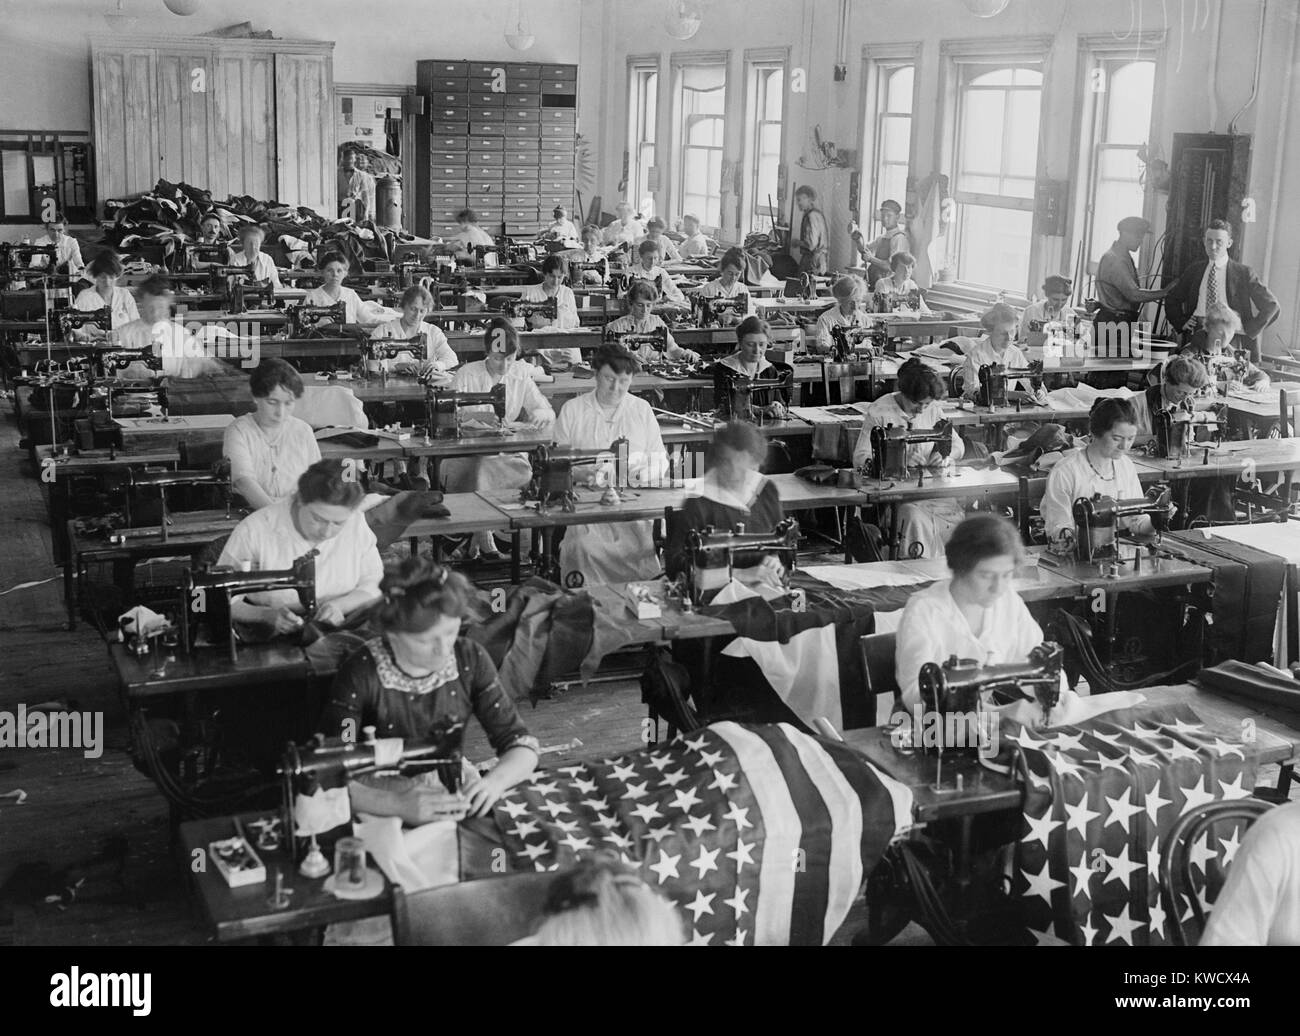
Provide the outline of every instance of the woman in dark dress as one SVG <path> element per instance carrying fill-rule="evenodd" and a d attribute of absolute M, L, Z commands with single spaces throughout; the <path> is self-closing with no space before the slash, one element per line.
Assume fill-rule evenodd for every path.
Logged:
<path fill-rule="evenodd" d="M 353 781 L 349 789 L 354 811 L 380 816 L 398 816 L 412 826 L 435 820 L 486 816 L 503 793 L 532 774 L 538 762 L 538 742 L 524 726 L 484 646 L 461 636 L 462 621 L 469 615 L 470 586 L 464 577 L 422 557 L 411 557 L 385 576 L 380 587 L 383 597 L 374 614 L 374 626 L 381 631 L 350 656 L 337 673 L 320 729 L 328 735 L 357 738 L 366 726 L 374 725 L 377 737 L 429 742 L 448 724 L 467 721 L 473 714 L 483 727 L 499 761 L 490 772 L 467 783 L 458 795 L 451 795 L 429 781 L 399 788 Z"/>

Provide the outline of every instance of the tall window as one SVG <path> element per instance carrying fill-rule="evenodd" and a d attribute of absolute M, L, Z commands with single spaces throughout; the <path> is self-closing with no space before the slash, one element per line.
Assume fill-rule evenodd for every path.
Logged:
<path fill-rule="evenodd" d="M 747 156 L 746 191 L 747 231 L 752 232 L 770 232 L 781 204 L 778 193 L 782 138 L 783 98 L 785 79 L 785 63 L 778 61 L 758 61 L 750 63 L 746 113 L 746 152 Z"/>
<path fill-rule="evenodd" d="M 864 139 L 873 141 L 874 173 L 869 189 L 861 194 L 864 207 L 860 217 L 867 227 L 873 226 L 880 202 L 892 198 L 905 208 L 906 182 L 909 174 L 915 65 L 890 62 L 877 64 L 876 105 L 873 125 L 869 123 Z"/>
<path fill-rule="evenodd" d="M 630 69 L 629 110 L 629 175 L 625 198 L 647 218 L 656 214 L 650 174 L 656 162 L 656 140 L 658 81 L 657 65 L 633 64 Z"/>
<path fill-rule="evenodd" d="M 1155 61 L 1123 59 L 1098 59 L 1091 81 L 1097 90 L 1092 129 L 1091 205 L 1089 217 L 1087 257 L 1097 259 L 1114 239 L 1116 225 L 1123 217 L 1144 214 L 1144 189 L 1141 179 L 1142 165 L 1137 156 L 1138 149 L 1148 141 L 1152 111 L 1155 71 Z"/>
<path fill-rule="evenodd" d="M 682 211 L 697 214 L 706 227 L 716 230 L 721 225 L 721 182 L 725 128 L 726 67 L 720 64 L 682 66 L 678 73 L 678 121 L 680 136 L 679 196 Z"/>
<path fill-rule="evenodd" d="M 958 278 L 965 282 L 1020 293 L 1028 290 L 1043 73 L 1038 68 L 1023 66 L 991 68 L 986 64 L 959 65 L 961 75 L 957 111 L 956 171 L 954 197 L 956 205 L 955 242 Z"/>

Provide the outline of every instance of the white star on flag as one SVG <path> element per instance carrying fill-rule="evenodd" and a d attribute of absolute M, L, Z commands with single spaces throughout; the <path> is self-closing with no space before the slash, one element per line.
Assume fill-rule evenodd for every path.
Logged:
<path fill-rule="evenodd" d="M 1235 755 L 1244 760 L 1245 756 L 1241 747 L 1225 741 L 1220 738 L 1216 737 L 1211 747 L 1221 758 L 1230 755 Z"/>
<path fill-rule="evenodd" d="M 1130 730 L 1134 734 L 1146 738 L 1151 738 L 1161 735 L 1158 729 L 1146 726 L 1139 722 L 1135 722 Z"/>
<path fill-rule="evenodd" d="M 680 877 L 677 864 L 681 859 L 681 854 L 670 856 L 662 852 L 658 862 L 650 866 L 650 870 L 654 871 L 658 876 L 658 883 L 662 885 L 667 878 L 671 877 L 676 878 Z"/>
<path fill-rule="evenodd" d="M 1075 886 L 1074 895 L 1082 894 L 1091 899 L 1090 882 L 1094 872 L 1088 862 L 1086 851 L 1081 851 L 1079 863 L 1075 866 L 1068 868 L 1073 877 Z"/>
<path fill-rule="evenodd" d="M 565 838 L 560 840 L 558 844 L 567 845 L 575 852 L 592 848 L 590 839 L 586 838 L 579 838 L 572 834 L 568 834 Z"/>
<path fill-rule="evenodd" d="M 1067 751 L 1081 749 L 1083 748 L 1083 740 L 1081 735 L 1060 733 L 1053 737 L 1049 742 L 1060 751 Z"/>
<path fill-rule="evenodd" d="M 708 790 L 718 790 L 724 793 L 732 789 L 737 784 L 735 776 L 713 769 L 714 781 L 708 785 Z"/>
<path fill-rule="evenodd" d="M 645 833 L 644 837 L 652 839 L 657 844 L 666 838 L 671 837 L 675 832 L 669 828 L 650 828 Z"/>
<path fill-rule="evenodd" d="M 1171 804 L 1173 800 L 1163 798 L 1160 794 L 1160 783 L 1158 779 L 1150 791 L 1145 796 L 1145 808 L 1152 825 L 1156 825 L 1159 811 L 1165 806 Z"/>
<path fill-rule="evenodd" d="M 676 791 L 672 804 L 674 807 L 683 811 L 688 811 L 694 806 L 702 802 L 694 788 L 687 788 L 683 790 Z"/>
<path fill-rule="evenodd" d="M 1083 780 L 1079 767 L 1067 757 L 1057 753 L 1045 754 L 1050 765 L 1062 776 L 1072 776 L 1078 779 Z"/>
<path fill-rule="evenodd" d="M 631 812 L 645 823 L 649 823 L 653 819 L 662 819 L 662 815 L 657 805 L 653 803 L 643 803 Z"/>
<path fill-rule="evenodd" d="M 557 819 L 549 822 L 551 826 L 567 834 L 577 830 L 579 825 L 577 821 L 562 821 Z"/>
<path fill-rule="evenodd" d="M 1042 897 L 1050 906 L 1051 902 L 1051 893 L 1054 889 L 1064 887 L 1064 883 L 1051 877 L 1048 872 L 1050 864 L 1045 860 L 1041 871 L 1037 875 L 1033 874 L 1026 868 L 1022 869 L 1022 873 L 1029 886 L 1023 894 L 1026 897 L 1037 895 Z"/>
<path fill-rule="evenodd" d="M 1048 932 L 1042 932 L 1031 928 L 1029 931 L 1034 938 L 1036 946 L 1055 946 L 1068 945 L 1052 933 Z"/>
<path fill-rule="evenodd" d="M 617 765 L 613 767 L 611 775 L 615 780 L 625 782 L 636 776 L 636 771 L 634 767 L 629 765 Z"/>
<path fill-rule="evenodd" d="M 1239 833 L 1235 828 L 1228 837 L 1220 836 L 1219 839 L 1220 845 L 1223 851 L 1223 863 L 1225 866 L 1231 863 L 1241 845 L 1238 837 Z"/>
<path fill-rule="evenodd" d="M 582 794 L 589 795 L 595 792 L 597 785 L 592 781 L 582 778 L 576 778 L 573 782 L 574 787 Z"/>
<path fill-rule="evenodd" d="M 1091 925 L 1092 915 L 1090 911 L 1079 927 L 1081 935 L 1083 936 L 1084 946 L 1090 946 L 1094 945 L 1098 931 Z"/>
<path fill-rule="evenodd" d="M 708 831 L 716 830 L 716 826 L 706 816 L 700 817 L 688 816 L 687 820 L 683 822 L 682 826 L 691 830 L 694 835 L 698 838 L 704 833 Z"/>
<path fill-rule="evenodd" d="M 581 801 L 581 805 L 585 806 L 597 812 L 603 812 L 611 808 L 607 798 L 602 797 L 598 799 L 585 799 Z"/>
<path fill-rule="evenodd" d="M 1072 807 L 1068 800 L 1065 804 L 1065 815 L 1070 817 L 1065 826 L 1066 831 L 1077 831 L 1082 835 L 1088 835 L 1088 823 L 1100 817 L 1101 813 L 1088 809 L 1088 789 L 1084 788 L 1082 797 Z"/>
<path fill-rule="evenodd" d="M 593 823 L 594 825 L 612 828 L 618 825 L 618 820 L 613 816 L 599 812 Z"/>
<path fill-rule="evenodd" d="M 1178 759 L 1185 758 L 1194 760 L 1199 758 L 1199 753 L 1195 750 L 1185 745 L 1180 741 L 1171 739 L 1171 746 L 1168 750 L 1170 756 L 1174 759 Z"/>
<path fill-rule="evenodd" d="M 1207 863 L 1216 859 L 1217 852 L 1209 848 L 1210 831 L 1206 831 L 1197 839 L 1193 843 L 1189 852 L 1190 866 L 1199 868 L 1204 875 L 1208 873 Z"/>
<path fill-rule="evenodd" d="M 1108 734 L 1095 730 L 1091 732 L 1092 736 L 1114 747 L 1118 748 L 1122 739 L 1121 735 L 1117 733 Z"/>
<path fill-rule="evenodd" d="M 705 874 L 712 870 L 719 870 L 716 860 L 722 849 L 706 850 L 702 846 L 696 859 L 688 864 L 697 869 L 699 880 L 703 880 Z"/>
<path fill-rule="evenodd" d="M 501 799 L 498 804 L 504 809 L 511 819 L 515 819 L 529 811 L 529 807 L 526 804 L 506 799 Z"/>
<path fill-rule="evenodd" d="M 1224 800 L 1230 800 L 1248 798 L 1252 797 L 1252 790 L 1243 788 L 1244 773 L 1239 772 L 1234 782 L 1217 781 L 1222 790 Z"/>
<path fill-rule="evenodd" d="M 621 797 L 622 799 L 635 800 L 642 798 L 647 794 L 648 781 L 644 781 L 638 784 L 629 782 L 625 791 Z"/>
<path fill-rule="evenodd" d="M 728 946 L 744 946 L 747 933 L 742 929 L 738 928 L 735 935 L 732 939 L 724 941 L 724 944 Z"/>
<path fill-rule="evenodd" d="M 1129 879 L 1133 872 L 1143 868 L 1143 864 L 1132 861 L 1128 855 L 1128 847 L 1122 845 L 1118 856 L 1102 855 L 1107 865 L 1107 874 L 1102 885 L 1117 879 L 1126 889 L 1130 888 Z"/>
<path fill-rule="evenodd" d="M 1061 821 L 1052 820 L 1050 812 L 1041 817 L 1037 818 L 1026 815 L 1025 819 L 1029 826 L 1029 831 L 1022 837 L 1021 842 L 1039 840 L 1046 850 L 1051 831 L 1062 825 Z"/>
<path fill-rule="evenodd" d="M 681 770 L 675 770 L 671 772 L 664 774 L 660 778 L 664 785 L 671 787 L 675 787 L 678 783 L 687 779 L 685 773 Z"/>
<path fill-rule="evenodd" d="M 516 853 L 516 856 L 526 857 L 530 860 L 536 861 L 540 857 L 546 854 L 548 850 L 545 844 L 539 845 L 533 845 L 525 843 L 521 852 Z"/>
<path fill-rule="evenodd" d="M 1128 756 L 1140 765 L 1155 766 L 1159 767 L 1161 764 L 1160 760 L 1155 756 L 1150 754 L 1139 752 L 1135 750 L 1131 750 Z"/>
<path fill-rule="evenodd" d="M 656 771 L 661 772 L 672 761 L 670 756 L 663 756 L 655 754 L 650 756 L 648 760 L 648 765 L 654 768 Z"/>
<path fill-rule="evenodd" d="M 737 838 L 737 849 L 724 855 L 735 862 L 738 875 L 745 864 L 754 864 L 751 851 L 757 843 L 746 843 L 741 839 Z"/>
<path fill-rule="evenodd" d="M 1028 776 L 1030 781 L 1034 786 L 1047 789 L 1051 789 L 1051 783 L 1050 779 L 1035 774 L 1032 770 L 1028 770 Z"/>
<path fill-rule="evenodd" d="M 1112 758 L 1100 753 L 1096 761 L 1102 769 L 1114 769 L 1122 773 L 1127 774 L 1127 767 L 1122 758 Z"/>
<path fill-rule="evenodd" d="M 723 753 L 705 753 L 701 752 L 701 768 L 705 767 L 710 768 L 716 767 L 720 763 L 723 758 Z"/>
<path fill-rule="evenodd" d="M 1147 865 L 1148 875 L 1155 876 L 1159 874 L 1161 855 L 1158 849 L 1158 837 L 1153 840 L 1151 847 L 1147 851 Z"/>
<path fill-rule="evenodd" d="M 1179 789 L 1186 796 L 1182 812 L 1186 812 L 1196 808 L 1202 804 L 1214 801 L 1215 796 L 1202 788 L 1200 779 L 1191 786 Z"/>
<path fill-rule="evenodd" d="M 745 901 L 746 900 L 750 890 L 737 887 L 734 898 L 722 900 L 724 904 L 731 907 L 737 918 L 750 911 Z"/>
<path fill-rule="evenodd" d="M 549 794 L 558 792 L 558 785 L 554 782 L 532 784 L 528 786 L 528 790 L 533 791 L 543 796 Z"/>
<path fill-rule="evenodd" d="M 538 833 L 539 828 L 538 821 L 518 821 L 515 828 L 508 832 L 523 840 L 527 835 Z"/>
<path fill-rule="evenodd" d="M 1119 915 L 1113 918 L 1108 915 L 1103 914 L 1103 918 L 1110 924 L 1110 935 L 1106 938 L 1107 943 L 1118 940 L 1133 945 L 1131 934 L 1141 926 L 1129 918 L 1129 905 L 1125 904 Z"/>
<path fill-rule="evenodd" d="M 693 928 L 693 934 L 688 946 L 709 946 L 714 933 L 703 933 Z"/>
<path fill-rule="evenodd" d="M 696 752 L 700 752 L 707 743 L 707 737 L 702 736 L 696 739 L 690 740 L 683 739 L 683 744 L 690 750 Z"/>
<path fill-rule="evenodd" d="M 584 768 L 582 765 L 571 765 L 569 766 L 561 767 L 557 768 L 557 772 L 565 774 L 571 777 L 576 778 L 578 774 L 582 772 Z"/>
<path fill-rule="evenodd" d="M 1021 747 L 1028 748 L 1040 748 L 1051 743 L 1047 740 L 1036 739 L 1028 732 L 1027 728 L 1023 728 L 1015 734 L 1009 737 L 1016 741 Z"/>
<path fill-rule="evenodd" d="M 1125 789 L 1121 796 L 1113 798 L 1103 796 L 1110 810 L 1110 815 L 1103 824 L 1103 828 L 1107 827 L 1114 823 L 1119 823 L 1125 834 L 1129 833 L 1129 818 L 1135 814 L 1143 812 L 1144 806 L 1131 805 L 1130 800 L 1132 793 L 1132 787 Z"/>
<path fill-rule="evenodd" d="M 753 826 L 752 822 L 747 820 L 748 808 L 741 808 L 734 803 L 729 811 L 723 815 L 723 819 L 730 820 L 735 823 L 740 830 Z"/>
<path fill-rule="evenodd" d="M 1199 731 L 1205 728 L 1203 723 L 1188 723 L 1181 720 L 1175 720 L 1173 724 L 1166 724 L 1162 726 L 1168 727 L 1171 726 L 1178 734 L 1184 734 Z"/>
<path fill-rule="evenodd" d="M 570 813 L 572 812 L 567 804 L 563 802 L 554 802 L 546 800 L 538 805 L 539 812 L 547 812 L 553 819 L 562 813 Z"/>
<path fill-rule="evenodd" d="M 620 849 L 624 849 L 631 848 L 634 844 L 631 839 L 627 836 L 618 832 L 611 831 L 601 836 L 602 840 L 610 841 Z"/>
<path fill-rule="evenodd" d="M 1164 931 L 1166 919 L 1166 914 L 1158 898 L 1149 908 L 1149 921 L 1148 925 L 1150 932 L 1154 935 L 1164 938 Z"/>
<path fill-rule="evenodd" d="M 693 912 L 693 923 L 697 923 L 703 914 L 715 914 L 711 905 L 718 893 L 712 893 L 706 896 L 701 890 L 697 890 L 695 900 L 691 903 L 685 904 L 685 908 Z"/>

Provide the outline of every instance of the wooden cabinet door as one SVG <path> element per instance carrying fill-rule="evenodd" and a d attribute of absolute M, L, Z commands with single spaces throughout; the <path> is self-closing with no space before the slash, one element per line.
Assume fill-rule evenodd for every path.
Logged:
<path fill-rule="evenodd" d="M 275 166 L 276 148 L 274 106 L 275 58 L 271 53 L 218 53 L 213 56 L 209 87 L 211 132 L 210 179 L 207 185 L 216 199 L 231 195 L 249 195 L 259 200 L 275 198 L 276 189 Z"/>
<path fill-rule="evenodd" d="M 174 183 L 184 182 L 202 189 L 210 186 L 210 98 L 212 94 L 212 53 L 202 51 L 159 51 L 157 58 L 157 124 L 162 178 Z"/>
<path fill-rule="evenodd" d="M 101 200 L 119 199 L 141 194 L 152 188 L 159 174 L 159 142 L 156 130 L 155 96 L 156 90 L 156 53 L 152 48 L 97 47 L 93 51 L 93 101 L 97 192 Z"/>
<path fill-rule="evenodd" d="M 332 62 L 329 55 L 291 53 L 275 55 L 275 98 L 278 177 L 275 198 L 285 204 L 305 206 L 330 219 L 337 217 L 337 161 L 333 112 Z"/>

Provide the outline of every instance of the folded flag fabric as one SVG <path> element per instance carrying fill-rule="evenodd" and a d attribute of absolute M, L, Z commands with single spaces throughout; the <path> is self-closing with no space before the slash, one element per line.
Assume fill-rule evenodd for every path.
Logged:
<path fill-rule="evenodd" d="M 603 849 L 617 851 L 651 886 L 674 902 L 687 923 L 692 945 L 823 945 L 842 923 L 863 882 L 897 832 L 911 821 L 911 793 L 844 745 L 801 733 L 790 726 L 717 723 L 654 748 L 540 773 L 532 783 L 515 787 L 498 801 L 492 815 L 513 870 L 561 870 L 582 856 Z"/>
<path fill-rule="evenodd" d="M 1020 772 L 1025 782 L 1024 819 L 1026 830 L 1016 847 L 1016 869 L 1012 891 L 1023 910 L 1027 943 L 1090 945 L 1161 945 L 1170 941 L 1159 892 L 1159 866 L 1169 830 L 1184 812 L 1211 800 L 1250 797 L 1255 781 L 1257 753 L 1253 744 L 1212 733 L 1188 706 L 1126 708 L 1086 722 L 1037 733 L 1021 727 L 1006 736 L 1020 747 Z M 1216 825 L 1191 847 L 1191 865 L 1203 882 L 1199 895 L 1209 899 L 1222 882 L 1222 871 L 1235 853 L 1241 832 L 1238 825 Z M 1180 919 L 1192 916 L 1190 904 Z"/>

